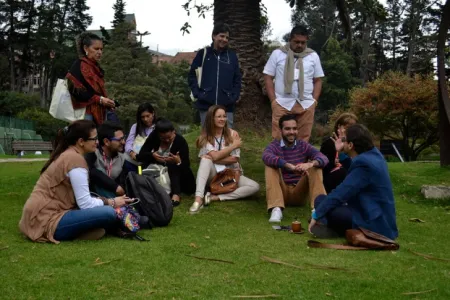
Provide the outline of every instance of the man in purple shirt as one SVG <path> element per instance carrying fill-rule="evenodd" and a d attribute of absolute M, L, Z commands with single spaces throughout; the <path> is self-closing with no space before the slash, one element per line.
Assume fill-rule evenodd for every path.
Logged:
<path fill-rule="evenodd" d="M 312 208 L 314 207 L 314 199 L 319 195 L 326 194 L 323 184 L 322 175 L 322 168 L 328 164 L 328 158 L 308 143 L 302 140 L 297 140 L 298 127 L 295 115 L 284 115 L 279 120 L 279 125 L 281 132 L 282 140 L 275 139 L 265 148 L 262 158 L 265 164 L 266 196 L 268 211 L 272 213 L 269 222 L 280 222 L 282 218 L 282 211 L 286 205 L 304 205 L 309 202 Z"/>

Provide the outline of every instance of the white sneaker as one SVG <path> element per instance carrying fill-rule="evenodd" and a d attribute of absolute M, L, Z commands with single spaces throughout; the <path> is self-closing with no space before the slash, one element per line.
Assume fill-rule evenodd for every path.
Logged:
<path fill-rule="evenodd" d="M 271 216 L 269 220 L 270 223 L 274 223 L 281 222 L 281 221 L 283 217 L 281 208 L 277 207 L 276 207 L 272 209 Z"/>

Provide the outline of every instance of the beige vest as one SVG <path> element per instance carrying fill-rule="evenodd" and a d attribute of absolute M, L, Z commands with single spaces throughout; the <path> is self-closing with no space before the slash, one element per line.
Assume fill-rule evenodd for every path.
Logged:
<path fill-rule="evenodd" d="M 61 154 L 48 168 L 40 177 L 33 190 L 24 207 L 22 217 L 19 223 L 20 230 L 29 238 L 33 241 L 40 242 L 47 242 L 60 243 L 53 238 L 53 236 L 60 220 L 66 212 L 77 208 L 73 190 L 68 177 L 67 176 L 68 172 L 75 168 L 83 168 L 88 170 L 87 164 L 84 158 L 76 149 L 71 147 Z"/>

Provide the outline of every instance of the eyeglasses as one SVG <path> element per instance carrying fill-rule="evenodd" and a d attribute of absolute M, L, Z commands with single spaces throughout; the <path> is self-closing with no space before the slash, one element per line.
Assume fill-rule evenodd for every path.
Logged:
<path fill-rule="evenodd" d="M 116 141 L 121 142 L 125 140 L 125 136 L 123 136 L 120 138 L 112 137 L 108 139 L 111 141 Z"/>
<path fill-rule="evenodd" d="M 347 137 L 342 137 L 341 140 L 343 143 L 348 142 L 346 138 Z"/>
<path fill-rule="evenodd" d="M 88 138 L 85 140 L 90 141 L 97 141 L 98 140 L 98 136 L 96 136 L 92 138 Z"/>

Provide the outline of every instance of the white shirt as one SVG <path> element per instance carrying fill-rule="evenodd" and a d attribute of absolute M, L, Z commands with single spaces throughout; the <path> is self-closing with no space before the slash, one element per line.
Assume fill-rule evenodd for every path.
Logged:
<path fill-rule="evenodd" d="M 105 205 L 101 199 L 91 197 L 90 194 L 88 180 L 88 170 L 81 168 L 73 168 L 67 175 L 70 180 L 74 193 L 78 207 L 82 210 L 96 207 Z"/>
<path fill-rule="evenodd" d="M 198 157 L 200 158 L 205 155 L 211 152 L 212 151 L 219 151 L 223 149 L 229 147 L 225 145 L 225 138 L 221 139 L 215 140 L 214 145 L 210 144 L 212 143 L 207 143 L 205 146 L 200 149 Z M 214 164 L 217 172 L 219 172 L 225 169 L 225 168 L 236 169 L 240 169 L 240 164 L 238 163 L 233 163 L 235 164 L 226 165 Z M 230 156 L 236 157 L 240 158 L 240 148 L 238 148 L 231 151 Z M 231 134 L 233 134 L 233 130 L 232 129 Z"/>
<path fill-rule="evenodd" d="M 315 78 L 324 77 L 324 74 L 318 54 L 315 52 L 310 54 L 303 58 L 304 78 L 304 91 L 303 100 L 300 100 L 298 96 L 298 84 L 299 74 L 298 69 L 295 69 L 294 81 L 292 85 L 292 89 L 291 94 L 284 94 L 284 71 L 287 54 L 277 48 L 272 53 L 265 66 L 263 73 L 275 77 L 275 92 L 276 100 L 279 105 L 290 111 L 294 106 L 296 101 L 305 109 L 306 109 L 313 105 L 315 101 L 312 94 L 314 89 L 313 80 Z"/>

